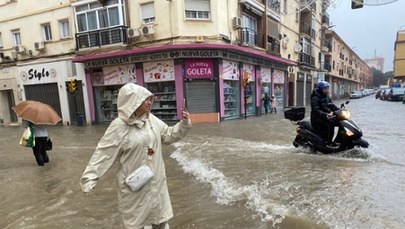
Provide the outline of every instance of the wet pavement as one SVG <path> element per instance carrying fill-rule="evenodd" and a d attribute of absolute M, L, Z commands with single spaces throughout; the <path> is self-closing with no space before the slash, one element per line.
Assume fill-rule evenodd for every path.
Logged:
<path fill-rule="evenodd" d="M 404 120 L 405 104 L 377 101 L 372 96 L 352 101 L 348 106 L 353 118 L 364 132 L 364 137 L 372 146 L 366 150 L 353 150 L 334 155 L 311 154 L 303 150 L 294 148 L 291 143 L 295 135 L 295 128 L 279 114 L 224 122 L 219 124 L 195 125 L 187 138 L 173 146 L 165 147 L 165 161 L 168 180 L 175 216 L 170 222 L 171 228 L 249 228 L 405 228 L 405 125 Z M 94 193 L 82 194 L 79 185 L 79 179 L 107 125 L 84 127 L 53 127 L 49 129 L 55 148 L 49 153 L 51 162 L 44 167 L 37 167 L 31 150 L 18 146 L 18 141 L 23 129 L 19 127 L 0 127 L 0 228 L 122 228 L 117 202 L 116 166 L 99 181 Z"/>

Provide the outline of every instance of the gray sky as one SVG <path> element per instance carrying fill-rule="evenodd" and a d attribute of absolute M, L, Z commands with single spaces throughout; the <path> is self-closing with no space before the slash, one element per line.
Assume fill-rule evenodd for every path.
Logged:
<path fill-rule="evenodd" d="M 337 2 L 336 9 L 332 6 L 329 12 L 331 19 L 331 24 L 337 25 L 333 28 L 350 47 L 355 47 L 354 51 L 362 58 L 370 58 L 374 56 L 374 50 L 376 50 L 378 55 L 382 55 L 385 59 L 384 71 L 392 71 L 393 67 L 394 49 L 394 45 L 397 31 L 399 30 L 401 26 L 405 26 L 405 0 L 399 0 L 391 4 L 380 6 L 365 6 L 361 9 L 351 10 L 351 0 L 333 0 L 330 2 Z M 365 0 L 365 2 L 370 1 L 378 1 L 376 0 Z"/>

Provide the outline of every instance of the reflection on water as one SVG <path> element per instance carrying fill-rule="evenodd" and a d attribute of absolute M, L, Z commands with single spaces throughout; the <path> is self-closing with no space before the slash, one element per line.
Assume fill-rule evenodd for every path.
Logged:
<path fill-rule="evenodd" d="M 186 140 L 164 149 L 169 187 L 175 214 L 170 223 L 172 228 L 377 228 L 405 228 L 405 197 L 403 192 L 405 188 L 405 157 L 403 153 L 405 132 L 401 126 L 392 124 L 390 120 L 400 120 L 405 111 L 403 104 L 376 101 L 370 97 L 354 101 L 349 105 L 354 119 L 363 130 L 365 137 L 371 144 L 370 149 L 362 150 L 356 149 L 334 155 L 315 154 L 291 147 L 296 128 L 278 114 L 214 124 L 195 126 Z M 37 167 L 31 151 L 17 145 L 22 128 L 0 127 L 0 185 L 0 228 L 123 228 L 118 211 L 116 189 L 116 166 L 100 180 L 93 194 L 81 194 L 78 181 L 106 126 L 92 126 L 87 128 L 57 127 L 49 129 L 54 141 L 54 149 L 50 154 L 51 163 L 43 168 Z M 391 119 L 381 119 L 387 110 L 394 111 Z"/>

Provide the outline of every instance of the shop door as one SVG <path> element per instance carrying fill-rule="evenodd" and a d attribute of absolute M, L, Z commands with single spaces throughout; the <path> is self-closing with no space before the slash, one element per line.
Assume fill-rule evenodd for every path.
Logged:
<path fill-rule="evenodd" d="M 312 88 L 312 82 L 306 82 L 306 104 L 307 106 L 311 104 L 311 100 Z"/>
<path fill-rule="evenodd" d="M 7 95 L 9 107 L 10 121 L 11 122 L 18 122 L 18 119 L 15 113 L 12 109 L 13 106 L 15 106 L 15 102 L 14 97 L 13 90 L 7 90 Z"/>
<path fill-rule="evenodd" d="M 86 118 L 85 111 L 83 92 L 82 81 L 77 81 L 76 85 L 77 89 L 77 90 L 74 95 L 68 92 L 67 93 L 69 108 L 70 120 L 72 125 L 77 125 L 77 114 L 81 114 L 83 119 L 83 123 L 86 123 L 85 116 Z M 70 82 L 65 82 L 68 83 Z"/>
<path fill-rule="evenodd" d="M 198 80 L 188 81 L 186 84 L 187 106 L 190 113 L 212 113 L 217 112 L 217 108 L 216 83 L 212 81 Z"/>
<path fill-rule="evenodd" d="M 297 100 L 297 106 L 304 106 L 304 86 L 305 86 L 303 81 L 297 81 L 297 96 L 296 94 Z"/>
<path fill-rule="evenodd" d="M 60 117 L 62 117 L 61 113 L 61 109 L 59 96 L 58 91 L 58 87 L 57 83 L 51 83 L 51 84 L 29 85 L 24 86 L 25 90 L 25 95 L 27 100 L 34 100 L 42 102 L 47 104 L 51 106 L 58 113 Z"/>
<path fill-rule="evenodd" d="M 288 102 L 288 106 L 292 107 L 293 105 L 294 107 L 294 84 L 293 82 L 289 82 L 289 89 L 288 94 L 289 92 Z"/>

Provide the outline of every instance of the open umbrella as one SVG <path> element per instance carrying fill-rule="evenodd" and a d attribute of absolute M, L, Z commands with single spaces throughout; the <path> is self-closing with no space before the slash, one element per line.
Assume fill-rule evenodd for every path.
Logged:
<path fill-rule="evenodd" d="M 29 121 L 37 125 L 54 125 L 58 123 L 58 122 L 62 120 L 52 107 L 44 103 L 36 101 L 30 100 L 26 100 L 11 108 L 14 110 L 18 117 L 20 117 L 25 120 Z"/>

